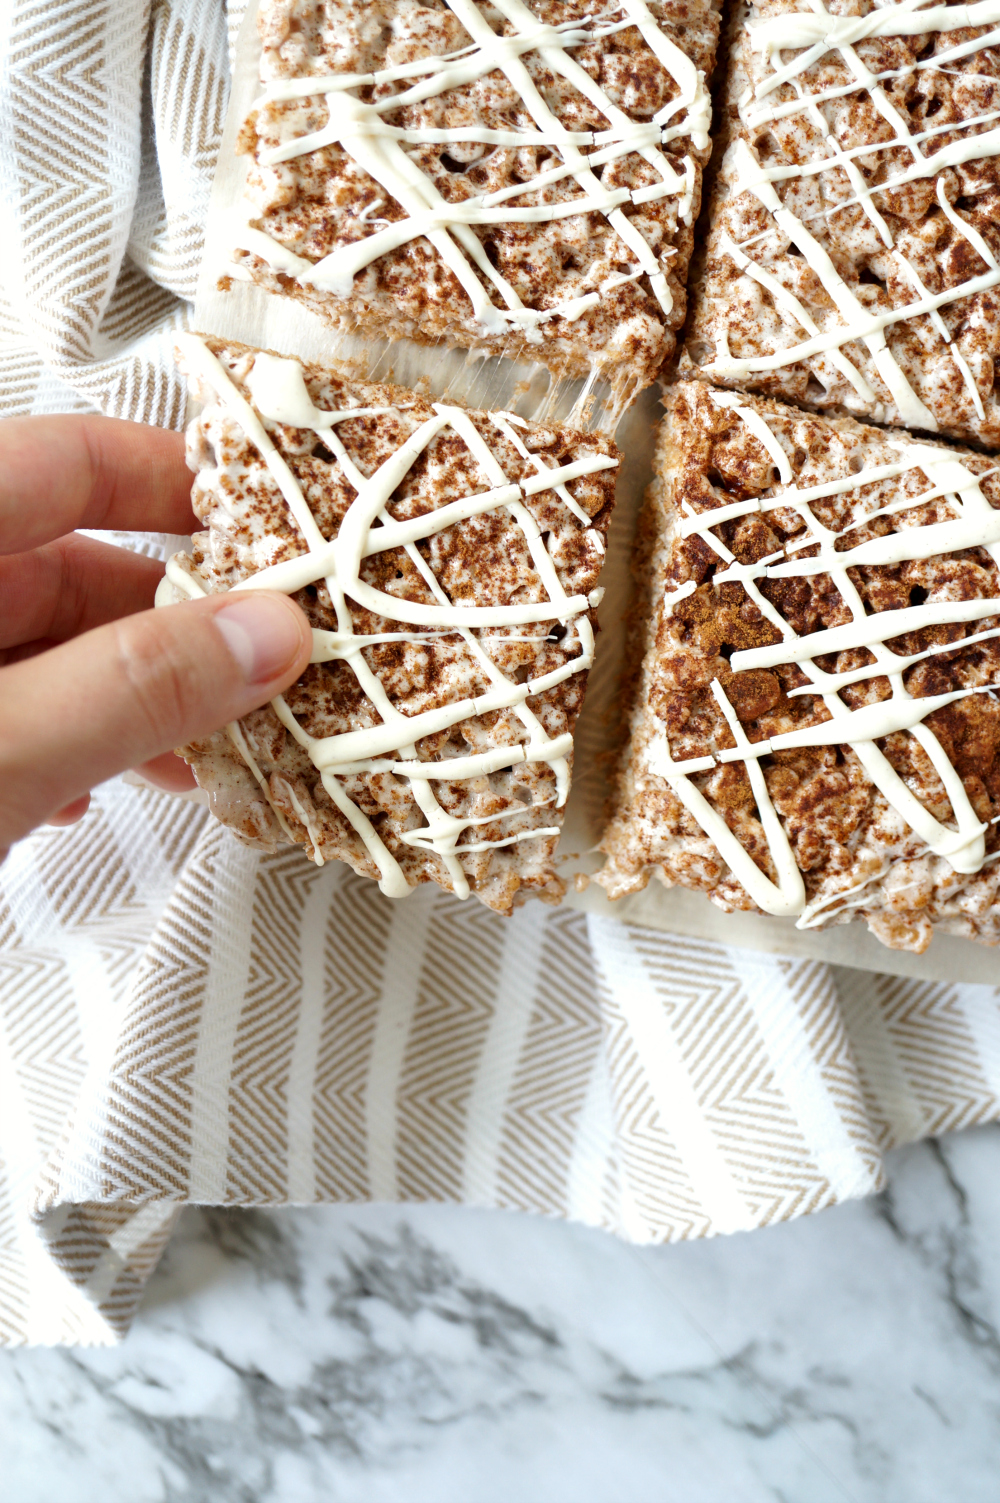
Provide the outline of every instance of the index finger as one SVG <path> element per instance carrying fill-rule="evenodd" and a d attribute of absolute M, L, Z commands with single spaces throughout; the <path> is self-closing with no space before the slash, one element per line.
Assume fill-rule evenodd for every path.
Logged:
<path fill-rule="evenodd" d="M 190 506 L 191 475 L 184 461 L 184 435 L 135 422 L 93 415 L 10 418 L 0 422 L 0 554 L 20 552 L 35 548 L 78 528 L 137 530 L 189 534 L 197 525 Z"/>

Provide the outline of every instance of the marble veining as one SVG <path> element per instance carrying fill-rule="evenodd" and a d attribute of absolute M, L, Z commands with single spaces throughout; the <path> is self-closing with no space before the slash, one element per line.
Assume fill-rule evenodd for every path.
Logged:
<path fill-rule="evenodd" d="M 585 1229 L 531 1217 L 439 1207 L 323 1207 L 273 1212 L 187 1211 L 126 1344 L 112 1350 L 11 1352 L 0 1355 L 3 1502 L 131 1503 L 502 1503 L 616 1503 L 641 1497 L 673 1503 L 767 1503 L 994 1503 L 1000 1495 L 1000 1202 L 994 1189 L 1000 1164 L 1000 1128 L 988 1128 L 892 1154 L 888 1192 L 790 1225 L 701 1243 L 638 1249 Z"/>

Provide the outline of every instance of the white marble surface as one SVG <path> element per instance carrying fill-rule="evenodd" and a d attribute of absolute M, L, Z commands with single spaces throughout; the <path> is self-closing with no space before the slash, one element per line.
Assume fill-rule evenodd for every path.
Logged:
<path fill-rule="evenodd" d="M 893 1155 L 887 1194 L 796 1223 L 707 1243 L 638 1250 L 591 1231 L 527 1217 L 428 1207 L 323 1208 L 267 1213 L 187 1212 L 127 1343 L 115 1350 L 0 1353 L 0 1497 L 7 1503 L 381 1503 L 677 1503 L 994 1503 L 1000 1496 L 1000 1129 L 988 1128 Z"/>

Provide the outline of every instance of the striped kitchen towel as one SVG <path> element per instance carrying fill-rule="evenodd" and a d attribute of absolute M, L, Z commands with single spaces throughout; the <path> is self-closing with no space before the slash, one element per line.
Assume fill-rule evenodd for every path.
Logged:
<path fill-rule="evenodd" d="M 229 50 L 242 19 L 246 0 L 225 7 L 224 0 L 6 0 L 0 8 L 0 196 L 5 237 L 0 264 L 0 415 L 93 409 L 175 428 L 183 423 L 184 386 L 172 366 L 173 339 L 188 317 L 200 265 L 205 220 L 229 91 Z"/>
<path fill-rule="evenodd" d="M 1000 1117 L 1000 989 L 895 978 L 745 951 L 531 902 L 508 921 L 428 885 L 395 905 L 339 863 L 316 869 L 294 848 L 267 855 L 243 847 L 200 806 L 115 782 L 100 789 L 92 815 L 69 831 L 45 829 L 14 848 L 0 879 L 0 1341 L 108 1342 L 124 1331 L 182 1204 L 274 1205 L 340 1201 L 451 1201 L 569 1216 L 638 1241 L 680 1239 L 769 1224 L 877 1190 L 883 1153 L 896 1143 Z"/>

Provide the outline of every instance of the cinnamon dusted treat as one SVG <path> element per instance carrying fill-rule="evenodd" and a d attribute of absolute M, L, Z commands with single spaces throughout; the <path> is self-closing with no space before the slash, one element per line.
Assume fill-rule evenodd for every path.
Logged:
<path fill-rule="evenodd" d="M 504 913 L 531 893 L 556 901 L 564 889 L 552 866 L 572 763 L 572 735 L 594 649 L 596 587 L 613 500 L 617 452 L 611 440 L 427 400 L 401 388 L 361 381 L 345 368 L 318 368 L 237 345 L 185 335 L 180 350 L 193 392 L 205 407 L 188 431 L 194 510 L 207 529 L 194 538 L 193 554 L 172 558 L 156 603 L 249 585 L 292 593 L 313 623 L 313 664 L 282 698 L 183 751 L 218 816 L 250 844 L 268 849 L 288 841 L 300 843 L 317 862 L 341 858 L 397 898 L 427 879 Z"/>
<path fill-rule="evenodd" d="M 809 5 L 803 0 L 760 0 L 739 10 L 725 93 L 722 165 L 713 191 L 707 252 L 691 279 L 693 315 L 682 372 L 803 403 L 1000 446 L 1000 37 L 994 0 L 960 4 L 874 4 L 869 0 Z"/>
<path fill-rule="evenodd" d="M 641 527 L 629 742 L 622 759 L 599 881 L 613 898 L 643 888 L 651 877 L 705 891 L 721 907 L 795 916 L 803 929 L 863 919 L 888 947 L 923 951 L 935 927 L 996 945 L 1000 939 L 1000 514 L 1000 470 L 981 454 L 801 411 L 691 382 L 672 387 Z"/>
<path fill-rule="evenodd" d="M 404 337 L 540 361 L 558 375 L 607 377 L 623 397 L 650 383 L 670 353 L 685 312 L 684 287 L 709 146 L 710 102 L 707 88 L 718 32 L 717 0 L 630 0 L 597 7 L 575 0 L 439 0 L 421 5 L 402 0 L 262 0 L 259 16 L 263 94 L 243 128 L 241 149 L 252 154 L 244 222 L 231 230 L 238 264 L 259 285 L 305 302 L 333 325 L 391 339 Z"/>

